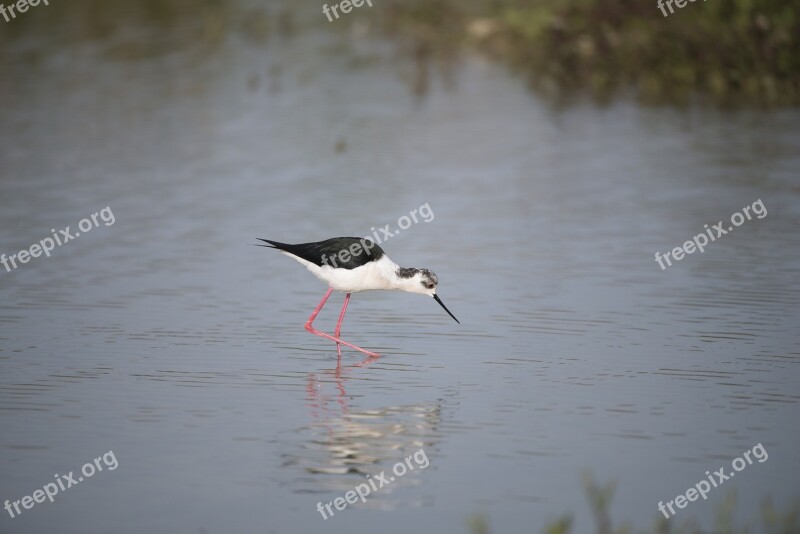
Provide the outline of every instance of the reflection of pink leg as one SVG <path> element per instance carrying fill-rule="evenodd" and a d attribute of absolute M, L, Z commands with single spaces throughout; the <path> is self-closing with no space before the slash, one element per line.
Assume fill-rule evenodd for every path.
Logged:
<path fill-rule="evenodd" d="M 379 359 L 380 359 L 380 355 L 375 353 L 367 353 L 370 355 L 361 362 L 357 364 L 355 364 L 355 367 L 362 367 L 366 366 Z"/>
<path fill-rule="evenodd" d="M 349 301 L 351 293 L 346 293 L 343 306 L 341 311 L 334 335 L 338 338 L 340 337 L 341 327 Z M 341 344 L 337 343 L 337 352 L 340 357 L 341 355 L 341 350 L 340 345 Z"/>
<path fill-rule="evenodd" d="M 323 332 L 314 329 L 312 324 L 318 314 L 334 289 L 330 288 L 323 297 L 319 304 L 312 313 L 305 325 L 305 329 L 311 333 L 349 347 L 364 353 L 373 358 L 377 358 L 381 355 L 371 352 Z M 344 308 L 342 312 L 337 330 L 340 328 L 344 313 Z"/>

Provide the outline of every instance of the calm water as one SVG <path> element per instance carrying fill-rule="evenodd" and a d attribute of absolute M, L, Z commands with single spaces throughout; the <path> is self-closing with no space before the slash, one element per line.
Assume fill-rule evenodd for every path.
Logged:
<path fill-rule="evenodd" d="M 484 512 L 495 533 L 534 532 L 563 513 L 574 513 L 576 533 L 592 528 L 580 475 L 618 482 L 611 515 L 645 529 L 658 516 L 657 501 L 668 501 L 760 442 L 770 455 L 679 513 L 675 521 L 694 517 L 710 528 L 714 509 L 735 488 L 740 519 L 755 519 L 761 498 L 770 495 L 782 507 L 799 499 L 800 251 L 800 114 L 648 109 L 624 102 L 601 108 L 585 103 L 557 111 L 535 97 L 501 67 L 477 58 L 464 58 L 451 85 L 432 72 L 428 94 L 415 94 L 407 65 L 387 44 L 349 33 L 305 28 L 302 13 L 259 39 L 248 37 L 247 12 L 234 11 L 223 36 L 172 49 L 168 39 L 133 28 L 86 40 L 70 37 L 80 18 L 53 4 L 46 16 L 65 19 L 53 36 L 42 30 L 3 45 L 0 120 L 0 253 L 10 255 L 108 206 L 116 219 L 0 277 L 0 501 L 17 500 L 112 449 L 118 464 L 14 518 L 0 509 L 1 532 L 267 532 L 467 532 L 466 518 Z M 394 293 L 354 294 L 342 337 L 385 355 L 367 367 L 349 350 L 338 365 L 334 345 L 303 331 L 303 324 L 326 288 L 299 265 L 271 250 L 251 246 L 257 236 L 292 242 L 371 233 L 427 203 L 435 216 L 400 232 L 381 246 L 401 265 L 432 268 L 440 278 L 439 294 L 463 324 L 457 325 L 430 298 Z M 769 211 L 662 272 L 653 259 L 759 199 Z M 422 448 L 429 463 L 325 521 L 316 509 Z M 330 332 L 343 297 L 334 294 L 315 325 Z M 199 31 L 189 14 L 185 32 Z"/>

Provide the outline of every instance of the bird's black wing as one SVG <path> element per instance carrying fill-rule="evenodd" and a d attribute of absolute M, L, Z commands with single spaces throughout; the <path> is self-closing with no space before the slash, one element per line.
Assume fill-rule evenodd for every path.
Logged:
<path fill-rule="evenodd" d="M 291 254 L 318 266 L 328 265 L 332 267 L 341 268 L 350 270 L 381 258 L 384 254 L 383 250 L 369 238 L 347 237 L 338 237 L 318 242 L 298 244 L 288 244 L 266 239 L 257 239 L 269 244 L 259 246 L 268 246 Z"/>

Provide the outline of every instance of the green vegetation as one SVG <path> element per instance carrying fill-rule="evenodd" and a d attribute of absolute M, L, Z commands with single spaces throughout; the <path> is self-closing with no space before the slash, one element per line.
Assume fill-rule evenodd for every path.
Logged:
<path fill-rule="evenodd" d="M 800 4 L 778 0 L 697 0 L 665 18 L 654 0 L 481 0 L 387 0 L 384 4 L 382 32 L 401 37 L 410 50 L 435 62 L 453 57 L 453 50 L 468 45 L 507 62 L 526 76 L 539 93 L 560 98 L 587 92 L 602 101 L 622 90 L 633 90 L 640 99 L 653 103 L 685 103 L 697 98 L 725 105 L 783 106 L 800 104 Z"/>
<path fill-rule="evenodd" d="M 505 63 L 525 78 L 538 93 L 557 100 L 588 94 L 603 102 L 620 93 L 633 94 L 646 103 L 712 102 L 724 106 L 800 106 L 800 3 L 783 0 L 691 0 L 666 18 L 653 0 L 382 0 L 366 10 L 329 22 L 317 7 L 277 0 L 258 7 L 220 0 L 84 0 L 78 8 L 53 6 L 28 13 L 3 26 L 0 36 L 0 64 L 13 53 L 12 43 L 25 41 L 47 43 L 43 53 L 63 44 L 87 39 L 105 42 L 104 54 L 112 59 L 136 61 L 185 50 L 201 53 L 220 50 L 236 34 L 255 46 L 267 46 L 271 38 L 301 38 L 307 30 L 347 32 L 347 41 L 370 33 L 379 38 L 389 37 L 399 44 L 403 59 L 412 61 L 411 80 L 414 91 L 423 94 L 437 71 L 448 85 L 455 80 L 454 71 L 461 53 L 470 48 Z M 26 60 L 35 61 L 38 56 L 24 45 Z"/>
<path fill-rule="evenodd" d="M 736 493 L 732 490 L 716 511 L 714 527 L 712 531 L 717 534 L 749 534 L 755 532 L 770 534 L 797 534 L 800 530 L 800 505 L 796 504 L 783 513 L 775 509 L 770 499 L 764 499 L 761 509 L 761 523 L 755 527 L 744 525 L 737 526 L 734 514 L 736 509 Z M 627 524 L 615 527 L 610 516 L 609 511 L 616 485 L 613 481 L 602 486 L 597 484 L 588 473 L 584 478 L 584 489 L 593 515 L 596 534 L 633 534 L 637 531 Z M 676 518 L 666 519 L 659 512 L 651 529 L 643 532 L 658 534 L 700 534 L 704 532 L 694 520 L 690 519 L 679 522 Z M 572 519 L 568 514 L 549 524 L 542 530 L 543 534 L 570 534 L 572 530 Z M 471 534 L 491 534 L 489 520 L 483 515 L 473 515 L 467 522 Z"/>

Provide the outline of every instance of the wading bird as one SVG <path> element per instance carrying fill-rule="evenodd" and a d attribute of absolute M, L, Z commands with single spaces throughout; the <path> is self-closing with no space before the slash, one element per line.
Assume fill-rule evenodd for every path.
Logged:
<path fill-rule="evenodd" d="M 336 342 L 338 351 L 341 355 L 339 343 L 364 353 L 374 359 L 380 355 L 340 339 L 341 327 L 349 301 L 351 293 L 370 290 L 395 290 L 432 296 L 456 322 L 460 323 L 444 304 L 436 293 L 439 278 L 429 269 L 407 268 L 400 267 L 389 258 L 379 246 L 369 239 L 352 237 L 337 237 L 318 242 L 298 244 L 287 244 L 265 239 L 257 238 L 268 245 L 257 245 L 276 249 L 301 263 L 319 279 L 329 285 L 328 290 L 305 324 L 305 329 L 311 333 Z M 343 306 L 341 310 L 335 332 L 333 336 L 313 328 L 313 322 L 331 294 L 334 290 L 346 292 Z"/>

